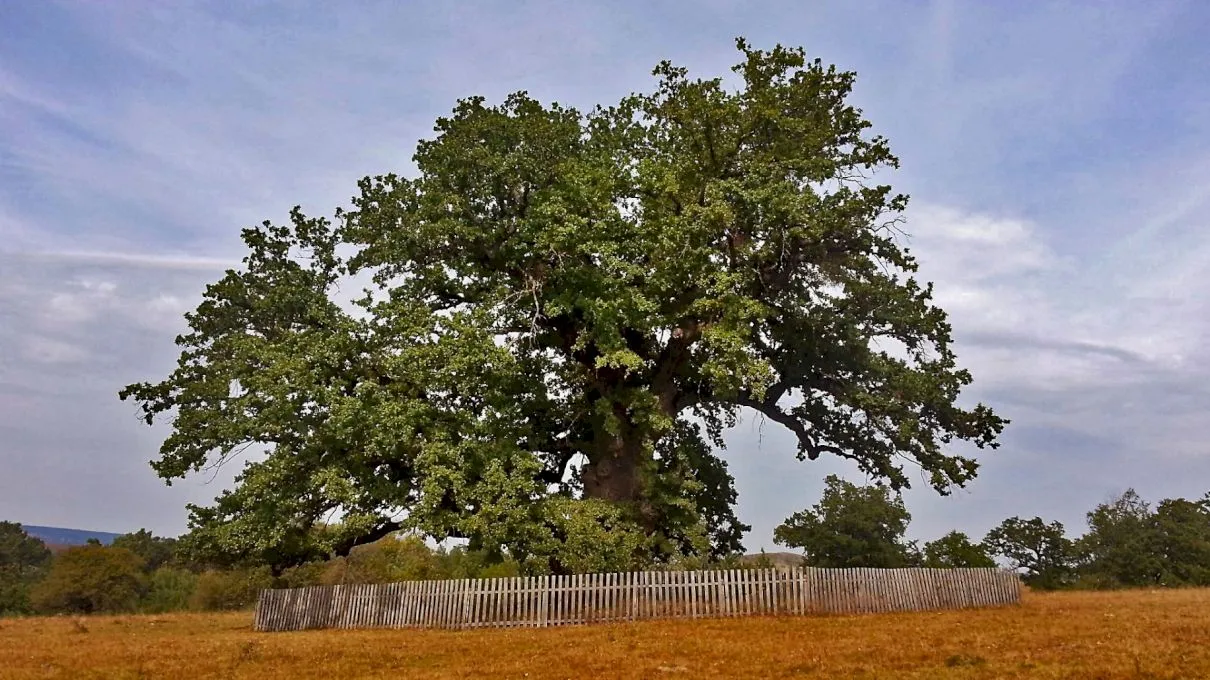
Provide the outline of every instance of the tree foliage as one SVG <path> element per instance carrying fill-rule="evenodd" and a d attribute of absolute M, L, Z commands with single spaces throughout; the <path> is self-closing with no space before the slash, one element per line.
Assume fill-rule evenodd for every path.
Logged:
<path fill-rule="evenodd" d="M 958 531 L 952 531 L 941 538 L 925 543 L 922 553 L 922 566 L 930 568 L 994 568 L 996 564 L 982 544 L 972 543 L 965 533 Z"/>
<path fill-rule="evenodd" d="M 1023 570 L 1023 581 L 1040 588 L 1054 588 L 1066 584 L 1073 574 L 1074 544 L 1066 537 L 1064 526 L 1058 521 L 1047 523 L 1038 517 L 1027 520 L 1016 517 L 1006 519 L 988 533 L 984 540 L 984 545 L 990 554 L 1003 557 L 1009 561 L 1014 569 Z"/>
<path fill-rule="evenodd" d="M 350 210 L 338 210 L 335 222 L 293 211 L 289 224 L 245 229 L 245 263 L 210 286 L 188 322 L 177 367 L 163 382 L 129 385 L 120 395 L 138 402 L 148 423 L 170 416 L 173 428 L 152 465 L 168 481 L 230 458 L 251 446 L 265 451 L 211 507 L 192 507 L 192 526 L 202 550 L 287 565 L 336 554 L 403 528 L 438 538 L 466 537 L 476 549 L 503 550 L 531 570 L 569 571 L 668 559 L 693 551 L 723 555 L 740 547 L 733 480 L 714 451 L 741 409 L 752 409 L 795 433 L 799 459 L 839 455 L 896 489 L 909 485 L 902 463 L 920 467 L 941 494 L 974 478 L 978 464 L 946 447 L 955 439 L 993 448 L 1005 422 L 984 405 L 961 408 L 958 395 L 972 377 L 955 362 L 949 325 L 895 234 L 908 198 L 871 179 L 899 161 L 848 99 L 856 77 L 793 49 L 755 50 L 741 40 L 736 89 L 662 62 L 655 90 L 585 112 L 515 94 L 493 107 L 478 96 L 462 100 L 415 151 L 416 175 L 363 178 Z M 374 282 L 352 309 L 336 301 L 352 277 Z M 316 533 L 313 525 L 335 512 L 341 515 L 340 531 Z"/>
<path fill-rule="evenodd" d="M 143 559 L 145 568 L 149 573 L 174 561 L 177 541 L 173 538 L 157 537 L 144 528 L 137 531 L 118 536 L 109 544 L 113 547 L 126 548 Z"/>
<path fill-rule="evenodd" d="M 35 610 L 46 613 L 67 612 L 85 614 L 135 611 L 146 586 L 142 559 L 127 549 L 96 545 L 85 545 L 71 548 L 57 555 L 47 576 L 33 588 L 31 597 Z"/>
<path fill-rule="evenodd" d="M 1210 586 L 1210 492 L 1204 497 L 1196 501 L 1180 498 L 1163 500 L 1156 507 L 1154 518 L 1156 537 L 1155 553 L 1162 567 L 1160 582 L 1167 585 L 1187 585 Z"/>
<path fill-rule="evenodd" d="M 864 567 L 889 568 L 909 566 L 913 562 L 912 549 L 904 540 L 910 517 L 899 494 L 884 485 L 858 486 L 830 474 L 825 480 L 825 487 L 820 502 L 811 508 L 793 514 L 774 530 L 774 540 L 779 544 L 804 550 L 807 564 L 818 567 Z"/>
<path fill-rule="evenodd" d="M 186 569 L 168 566 L 162 566 L 149 573 L 146 590 L 139 604 L 139 610 L 148 613 L 159 613 L 183 610 L 187 608 L 196 588 L 199 579 L 198 575 Z"/>
<path fill-rule="evenodd" d="M 5 521 L 0 523 L 0 615 L 28 613 L 30 607 L 29 596 L 29 587 L 43 575 L 51 560 L 51 554 L 41 540 L 28 535 L 20 524 Z"/>
<path fill-rule="evenodd" d="M 245 609 L 253 606 L 261 590 L 274 586 L 273 576 L 267 566 L 224 570 L 208 570 L 197 576 L 194 588 L 188 600 L 189 607 L 194 610 L 215 611 Z"/>
<path fill-rule="evenodd" d="M 1088 530 L 1075 544 L 1082 577 L 1101 580 L 1109 584 L 1124 586 L 1137 586 L 1157 583 L 1161 578 L 1164 560 L 1156 549 L 1159 538 L 1154 514 L 1147 503 L 1131 488 L 1109 503 L 1100 504 L 1087 514 Z"/>

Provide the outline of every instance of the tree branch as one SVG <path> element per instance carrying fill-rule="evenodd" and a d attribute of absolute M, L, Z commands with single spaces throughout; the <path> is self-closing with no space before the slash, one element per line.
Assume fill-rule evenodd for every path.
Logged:
<path fill-rule="evenodd" d="M 368 533 L 357 537 L 352 537 L 333 546 L 333 554 L 337 556 L 347 556 L 352 549 L 357 546 L 375 542 L 401 529 L 402 525 L 397 522 L 386 522 L 372 530 Z"/>
<path fill-rule="evenodd" d="M 770 419 L 785 426 L 795 434 L 799 442 L 799 455 L 815 461 L 823 453 L 830 453 L 843 457 L 853 457 L 848 452 L 838 447 L 820 443 L 816 439 L 809 428 L 800 420 L 780 409 L 775 403 L 768 400 L 757 400 L 745 395 L 740 395 L 733 403 L 751 408 L 761 413 Z"/>

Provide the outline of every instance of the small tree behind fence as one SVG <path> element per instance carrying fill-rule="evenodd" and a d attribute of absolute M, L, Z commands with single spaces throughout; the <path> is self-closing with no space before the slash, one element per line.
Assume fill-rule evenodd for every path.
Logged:
<path fill-rule="evenodd" d="M 405 582 L 384 584 L 319 586 L 261 591 L 253 624 L 258 631 L 281 631 L 323 628 L 423 628 L 538 627 L 662 618 L 831 613 L 866 613 L 992 606 L 1020 602 L 1021 584 L 1015 573 L 999 569 L 831 569 L 797 568 L 788 570 L 764 569 L 646 572 Z"/>

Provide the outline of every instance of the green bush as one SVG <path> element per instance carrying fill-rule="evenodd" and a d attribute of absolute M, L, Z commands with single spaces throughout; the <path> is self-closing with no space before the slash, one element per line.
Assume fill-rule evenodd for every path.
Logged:
<path fill-rule="evenodd" d="M 437 579 L 442 577 L 441 563 L 436 554 L 419 536 L 407 536 L 399 537 L 392 535 L 373 543 L 355 548 L 347 557 L 331 560 L 321 580 L 326 584 L 339 584 L 343 583 L 360 584 Z"/>
<path fill-rule="evenodd" d="M 143 573 L 143 560 L 129 550 L 98 545 L 86 545 L 69 549 L 54 558 L 51 569 L 47 577 L 32 589 L 31 598 L 35 610 L 41 613 L 78 613 L 82 614 L 127 612 L 135 610 L 146 588 L 146 579 Z"/>
<path fill-rule="evenodd" d="M 514 577 L 522 575 L 521 565 L 513 560 L 505 560 L 505 561 L 484 566 L 478 570 L 472 578 L 493 578 Z"/>
<path fill-rule="evenodd" d="M 196 610 L 211 611 L 244 609 L 254 605 L 260 590 L 274 587 L 274 580 L 268 567 L 222 571 L 212 570 L 202 573 L 198 578 L 189 601 L 189 607 Z"/>
<path fill-rule="evenodd" d="M 331 567 L 330 562 L 308 562 L 284 570 L 278 578 L 278 586 L 288 588 L 295 588 L 325 584 L 325 575 Z"/>
<path fill-rule="evenodd" d="M 198 576 L 187 570 L 169 567 L 160 567 L 151 574 L 148 580 L 148 587 L 140 606 L 140 610 L 150 613 L 159 613 L 184 610 L 188 607 L 198 581 Z"/>

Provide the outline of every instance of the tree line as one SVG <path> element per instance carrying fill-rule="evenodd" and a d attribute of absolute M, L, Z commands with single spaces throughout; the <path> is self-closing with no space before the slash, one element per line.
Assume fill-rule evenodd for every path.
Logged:
<path fill-rule="evenodd" d="M 1016 570 L 1028 585 L 1037 589 L 1210 586 L 1210 494 L 1199 500 L 1166 498 L 1153 507 L 1131 489 L 1087 512 L 1087 532 L 1071 539 L 1061 522 L 1011 516 L 993 528 L 978 542 L 958 530 L 922 544 L 905 538 L 911 518 L 900 494 L 881 484 L 862 486 L 829 475 L 820 502 L 789 517 L 774 532 L 775 543 L 802 551 L 804 566 L 896 568 L 917 566 L 943 568 L 1004 566 Z M 39 540 L 26 534 L 19 524 L 0 521 L 0 614 L 110 613 L 240 609 L 251 606 L 261 588 L 315 585 L 380 583 L 424 579 L 484 578 L 532 574 L 526 565 L 503 553 L 461 547 L 433 547 L 417 534 L 394 534 L 351 551 L 348 555 L 315 560 L 281 570 L 269 564 L 234 560 L 221 564 L 192 557 L 188 534 L 181 539 L 158 537 L 143 529 L 117 537 L 109 546 L 94 542 L 54 554 Z M 723 555 L 710 555 L 642 565 L 646 569 L 751 568 L 773 566 L 767 554 L 745 559 L 739 550 Z M 603 556 L 583 564 L 608 567 Z"/>
<path fill-rule="evenodd" d="M 911 518 L 899 493 L 884 485 L 858 486 L 834 476 L 827 477 L 821 502 L 793 515 L 774 530 L 775 543 L 803 550 L 805 564 L 822 567 L 865 567 L 888 568 L 916 566 L 939 568 L 1007 566 L 1021 574 L 1024 583 L 1039 589 L 1210 585 L 1210 493 L 1200 499 L 1168 498 L 1151 507 L 1133 488 L 1087 512 L 1087 532 L 1070 539 L 1062 522 L 1015 516 L 1002 521 L 977 542 L 958 530 L 922 545 L 904 538 Z"/>
<path fill-rule="evenodd" d="M 116 537 L 108 546 L 94 541 L 54 553 L 38 539 L 27 534 L 18 523 L 0 522 L 0 615 L 41 614 L 85 614 L 132 612 L 155 613 L 190 610 L 205 611 L 240 609 L 253 605 L 260 589 L 344 583 L 376 583 L 423 579 L 477 578 L 518 574 L 517 564 L 508 560 L 491 560 L 489 556 L 463 548 L 432 548 L 416 535 L 394 535 L 352 551 L 348 556 L 310 562 L 277 572 L 269 565 L 246 561 L 223 564 L 197 559 L 191 554 L 188 540 L 156 536 L 144 529 Z"/>

